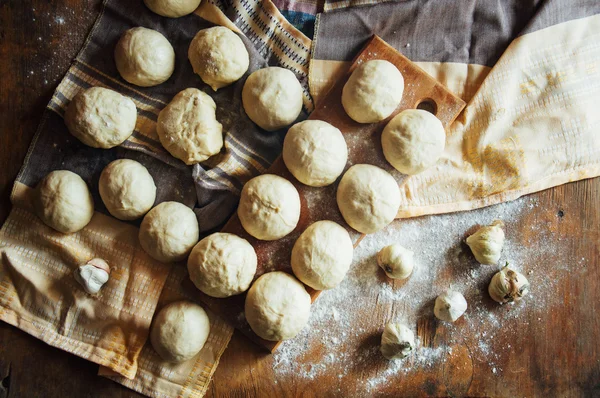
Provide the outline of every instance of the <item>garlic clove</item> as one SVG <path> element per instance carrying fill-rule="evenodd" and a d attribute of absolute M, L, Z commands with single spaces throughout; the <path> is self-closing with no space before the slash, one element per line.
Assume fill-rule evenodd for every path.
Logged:
<path fill-rule="evenodd" d="M 496 220 L 490 225 L 482 227 L 477 231 L 466 239 L 466 243 L 470 248 L 478 262 L 482 264 L 497 264 L 501 254 L 505 239 L 505 234 L 503 230 L 504 224 L 501 220 Z"/>
<path fill-rule="evenodd" d="M 377 263 L 384 271 L 389 278 L 396 279 L 405 279 L 409 277 L 413 270 L 414 266 L 414 252 L 398 244 L 392 244 L 381 249 L 377 255 Z"/>
<path fill-rule="evenodd" d="M 415 348 L 415 341 L 414 334 L 408 327 L 401 323 L 390 322 L 386 326 L 382 334 L 380 350 L 383 356 L 389 360 L 402 359 L 409 355 Z"/>
<path fill-rule="evenodd" d="M 530 285 L 526 277 L 520 273 L 510 268 L 509 269 L 508 262 L 503 269 L 494 275 L 488 287 L 488 292 L 493 300 L 501 304 L 512 302 L 519 301 L 529 292 Z"/>
<path fill-rule="evenodd" d="M 97 294 L 105 283 L 109 281 L 110 268 L 107 262 L 99 258 L 95 258 L 76 268 L 74 275 L 77 282 L 81 284 L 85 291 L 90 294 Z"/>

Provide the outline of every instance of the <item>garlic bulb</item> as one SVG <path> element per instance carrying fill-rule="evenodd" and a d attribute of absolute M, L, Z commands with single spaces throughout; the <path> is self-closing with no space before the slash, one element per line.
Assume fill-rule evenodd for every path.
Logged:
<path fill-rule="evenodd" d="M 87 293 L 92 294 L 96 294 L 109 279 L 110 268 L 107 262 L 99 258 L 95 258 L 78 267 L 74 274 L 75 278 L 82 286 Z"/>
<path fill-rule="evenodd" d="M 449 322 L 454 322 L 463 315 L 467 308 L 467 303 L 463 295 L 458 292 L 449 290 L 438 296 L 435 301 L 434 314 L 438 319 Z"/>
<path fill-rule="evenodd" d="M 482 264 L 497 264 L 505 241 L 505 235 L 503 230 L 504 224 L 501 220 L 496 220 L 491 225 L 482 227 L 472 235 L 466 239 L 466 243 L 470 248 L 478 262 Z"/>
<path fill-rule="evenodd" d="M 415 343 L 414 334 L 405 324 L 389 322 L 386 326 L 382 335 L 380 350 L 384 357 L 390 360 L 405 358 L 407 356 L 415 349 Z"/>
<path fill-rule="evenodd" d="M 405 248 L 398 244 L 393 244 L 388 246 L 387 246 L 380 250 L 377 255 L 377 263 L 385 272 L 388 277 L 394 279 L 406 279 L 412 273 L 414 266 L 414 262 L 413 258 L 414 254 L 411 250 Z"/>
<path fill-rule="evenodd" d="M 493 276 L 488 288 L 488 292 L 493 300 L 501 304 L 520 300 L 524 296 L 529 292 L 530 285 L 525 276 L 518 272 L 509 268 L 507 263 L 505 267 Z"/>

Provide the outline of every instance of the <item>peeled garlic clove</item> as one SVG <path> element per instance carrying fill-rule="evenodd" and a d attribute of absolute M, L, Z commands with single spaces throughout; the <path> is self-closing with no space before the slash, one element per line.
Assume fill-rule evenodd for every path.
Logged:
<path fill-rule="evenodd" d="M 463 295 L 458 292 L 449 290 L 438 296 L 435 301 L 434 314 L 438 319 L 449 322 L 454 322 L 463 315 L 467 308 L 467 303 Z"/>
<path fill-rule="evenodd" d="M 493 276 L 488 288 L 488 292 L 493 300 L 501 304 L 520 300 L 524 296 L 529 292 L 530 285 L 525 276 L 518 272 L 509 268 L 507 264 L 504 268 Z"/>
<path fill-rule="evenodd" d="M 107 262 L 99 258 L 95 258 L 78 267 L 74 274 L 76 279 L 82 286 L 87 293 L 92 294 L 97 294 L 102 287 L 109 279 L 110 268 Z"/>
<path fill-rule="evenodd" d="M 404 324 L 391 322 L 387 324 L 382 335 L 380 350 L 384 357 L 390 360 L 406 358 L 415 348 L 415 344 L 414 333 L 407 327 Z"/>
<path fill-rule="evenodd" d="M 398 244 L 393 244 L 388 246 L 387 246 L 380 250 L 377 255 L 377 263 L 385 272 L 388 277 L 394 279 L 406 279 L 412 273 L 414 266 L 414 252 Z"/>
<path fill-rule="evenodd" d="M 505 235 L 503 230 L 504 224 L 501 220 L 496 220 L 491 225 L 482 227 L 472 235 L 466 239 L 466 243 L 470 248 L 478 262 L 482 264 L 497 264 L 501 254 L 505 239 Z"/>

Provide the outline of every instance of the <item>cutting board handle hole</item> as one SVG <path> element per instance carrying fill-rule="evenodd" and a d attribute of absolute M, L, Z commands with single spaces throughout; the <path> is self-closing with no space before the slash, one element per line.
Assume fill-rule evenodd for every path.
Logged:
<path fill-rule="evenodd" d="M 433 99 L 429 98 L 424 98 L 417 102 L 416 107 L 418 109 L 424 110 L 433 114 L 434 115 L 438 114 L 437 113 L 437 105 L 435 101 Z"/>

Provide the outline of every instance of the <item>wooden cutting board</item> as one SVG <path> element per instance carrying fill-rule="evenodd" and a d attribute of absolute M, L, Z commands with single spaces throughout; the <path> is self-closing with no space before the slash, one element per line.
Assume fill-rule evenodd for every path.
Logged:
<path fill-rule="evenodd" d="M 321 101 L 308 119 L 324 120 L 341 130 L 347 142 L 349 154 L 346 169 L 355 163 L 369 163 L 390 170 L 390 166 L 385 162 L 380 143 L 380 134 L 387 122 L 400 111 L 417 107 L 431 111 L 440 119 L 445 129 L 453 122 L 465 106 L 465 103 L 425 72 L 377 36 L 373 36 L 353 61 L 348 73 L 338 81 Z M 338 181 L 330 186 L 321 188 L 308 187 L 298 182 L 287 169 L 280 156 L 268 170 L 268 173 L 279 175 L 291 181 L 298 191 L 301 199 L 301 215 L 298 225 L 292 233 L 277 241 L 260 241 L 246 233 L 235 214 L 221 231 L 236 234 L 249 241 L 256 251 L 258 259 L 258 265 L 255 279 L 267 272 L 279 270 L 293 274 L 290 263 L 291 250 L 297 238 L 312 223 L 319 220 L 332 220 L 345 227 L 350 233 L 356 247 L 363 237 L 345 223 L 337 206 L 335 196 Z M 343 87 L 353 70 L 362 63 L 374 59 L 384 59 L 394 64 L 401 72 L 404 78 L 405 87 L 401 104 L 389 118 L 379 123 L 371 124 L 359 124 L 347 116 L 341 104 L 341 93 Z M 244 308 L 245 294 L 223 299 L 212 298 L 196 290 L 200 299 L 208 308 L 228 321 L 253 341 L 273 352 L 280 343 L 261 339 L 251 330 L 244 316 Z M 314 303 L 320 292 L 307 287 Z"/>

